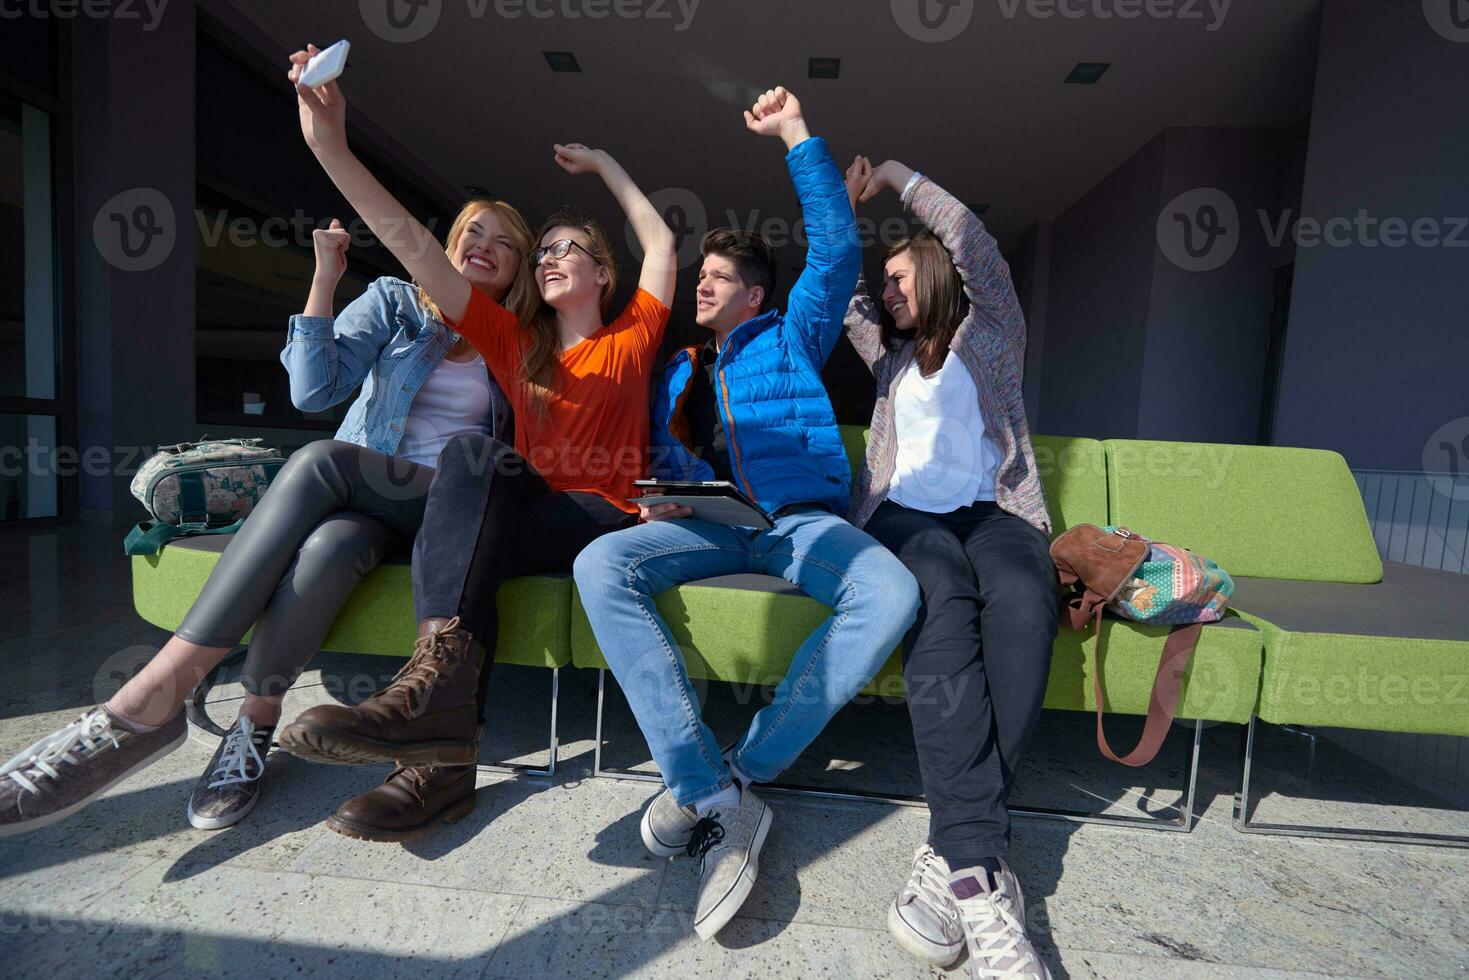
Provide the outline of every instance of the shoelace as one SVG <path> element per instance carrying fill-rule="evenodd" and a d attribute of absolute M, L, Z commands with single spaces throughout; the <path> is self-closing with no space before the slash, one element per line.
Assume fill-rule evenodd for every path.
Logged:
<path fill-rule="evenodd" d="M 976 961 L 978 976 L 998 980 L 1024 980 L 1040 973 L 1030 950 L 1020 951 L 1026 936 L 1024 927 L 1012 912 L 1013 901 L 1006 891 L 1002 890 L 981 895 L 960 905 L 961 914 L 973 938 L 971 953 Z M 1013 957 L 1016 961 L 1003 968 L 984 964 L 1001 963 Z"/>
<path fill-rule="evenodd" d="M 54 780 L 61 779 L 57 767 L 61 763 L 75 764 L 79 761 L 74 754 L 79 749 L 88 755 L 107 741 L 115 748 L 120 744 L 105 711 L 100 708 L 83 715 L 62 729 L 37 741 L 0 767 L 0 776 L 8 776 L 29 793 L 38 794 L 42 791 L 35 781 L 44 776 Z"/>
<path fill-rule="evenodd" d="M 960 928 L 959 913 L 949 883 L 947 870 L 929 845 L 925 845 L 915 852 L 913 871 L 905 891 L 915 894 L 956 929 Z"/>
<path fill-rule="evenodd" d="M 374 696 L 379 696 L 401 682 L 412 695 L 412 714 L 417 718 L 427 706 L 421 702 L 421 694 L 440 677 L 440 664 L 438 660 L 438 652 L 444 641 L 442 634 L 452 631 L 459 626 L 460 618 L 455 616 L 440 629 L 418 639 L 412 655 L 409 660 L 393 679 L 389 686 Z"/>
<path fill-rule="evenodd" d="M 257 730 L 252 720 L 242 715 L 226 736 L 223 749 L 218 762 L 211 774 L 213 778 L 208 787 L 212 789 L 244 782 L 251 782 L 263 775 L 264 761 L 254 743 L 254 736 Z M 252 776 L 249 767 L 252 762 L 254 767 Z"/>
<path fill-rule="evenodd" d="M 725 830 L 716 813 L 700 818 L 694 827 L 686 851 L 687 856 L 700 858 L 701 864 L 708 851 L 724 840 Z"/>

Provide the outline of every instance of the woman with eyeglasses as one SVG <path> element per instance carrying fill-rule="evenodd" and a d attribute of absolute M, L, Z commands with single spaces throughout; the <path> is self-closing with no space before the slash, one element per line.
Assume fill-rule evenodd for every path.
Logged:
<path fill-rule="evenodd" d="M 530 257 L 534 289 L 528 310 L 509 310 L 492 296 L 463 281 L 441 257 L 414 246 L 425 232 L 355 157 L 347 146 L 344 98 L 334 82 L 315 90 L 297 84 L 303 135 L 325 170 L 356 211 L 435 300 L 446 321 L 477 350 L 510 399 L 516 418 L 514 443 L 478 433 L 459 434 L 447 442 L 432 480 L 413 554 L 415 603 L 420 638 L 408 663 L 392 683 L 356 707 L 330 705 L 311 708 L 280 732 L 280 745 L 297 756 L 326 762 L 394 762 L 399 766 L 381 787 L 345 803 L 327 822 L 335 831 L 368 840 L 404 840 L 420 835 L 440 820 L 457 820 L 471 809 L 486 688 L 498 627 L 495 598 L 507 577 L 570 571 L 576 555 L 597 536 L 637 523 L 633 481 L 647 472 L 650 379 L 669 314 L 675 283 L 675 235 L 612 156 L 578 143 L 556 144 L 553 159 L 569 175 L 598 174 L 626 213 L 644 254 L 637 291 L 622 311 L 610 316 L 617 274 L 610 242 L 600 226 L 574 212 L 557 212 L 543 224 Z M 315 47 L 291 55 L 293 84 Z"/>

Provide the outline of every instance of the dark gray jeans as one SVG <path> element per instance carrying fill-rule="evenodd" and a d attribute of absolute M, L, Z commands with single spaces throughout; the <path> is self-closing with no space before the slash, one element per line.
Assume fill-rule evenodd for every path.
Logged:
<path fill-rule="evenodd" d="M 1042 709 L 1059 617 L 1059 583 L 1044 533 L 991 502 L 979 502 L 947 514 L 932 514 L 885 501 L 864 529 L 891 550 L 918 580 L 924 603 L 904 645 L 904 674 L 921 775 L 930 814 L 930 845 L 955 869 L 971 866 L 983 858 L 1003 856 L 1009 847 L 1010 821 L 1006 802 L 1017 769 Z"/>

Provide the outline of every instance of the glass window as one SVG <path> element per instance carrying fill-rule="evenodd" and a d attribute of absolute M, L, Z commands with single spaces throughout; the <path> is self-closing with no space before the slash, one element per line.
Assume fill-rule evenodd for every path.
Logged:
<path fill-rule="evenodd" d="M 53 237 L 50 118 L 47 113 L 30 105 L 0 98 L 0 396 L 55 399 L 57 391 L 57 321 Z"/>
<path fill-rule="evenodd" d="M 56 418 L 51 416 L 0 414 L 0 520 L 55 517 L 59 515 L 58 486 L 58 461 L 56 457 Z"/>

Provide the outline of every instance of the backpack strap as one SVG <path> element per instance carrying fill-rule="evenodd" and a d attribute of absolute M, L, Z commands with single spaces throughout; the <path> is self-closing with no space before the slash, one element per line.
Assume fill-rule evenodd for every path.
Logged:
<path fill-rule="evenodd" d="M 124 550 L 126 555 L 154 556 L 158 554 L 163 545 L 178 537 L 187 536 L 221 534 L 233 534 L 244 524 L 244 517 L 232 524 L 213 527 L 201 524 L 174 525 L 161 522 L 144 522 L 137 525 L 125 535 Z"/>
<path fill-rule="evenodd" d="M 1102 664 L 1104 641 L 1102 626 L 1103 607 L 1099 604 L 1095 610 L 1096 657 L 1093 675 L 1097 718 L 1097 740 L 1100 751 L 1107 759 L 1132 767 L 1141 767 L 1154 759 L 1167 735 L 1176 713 L 1184 673 L 1202 632 L 1203 624 L 1196 623 L 1178 627 L 1171 631 L 1164 644 L 1153 685 L 1143 732 L 1136 747 L 1126 755 L 1119 757 L 1111 748 L 1105 736 L 1103 719 L 1104 701 L 1102 686 Z"/>

